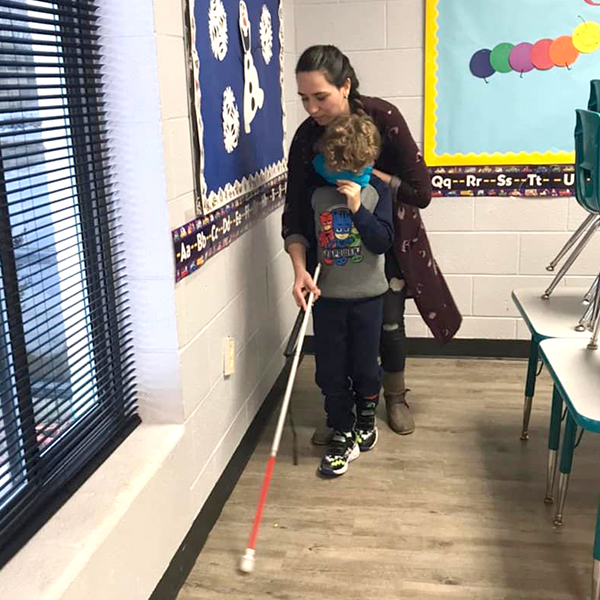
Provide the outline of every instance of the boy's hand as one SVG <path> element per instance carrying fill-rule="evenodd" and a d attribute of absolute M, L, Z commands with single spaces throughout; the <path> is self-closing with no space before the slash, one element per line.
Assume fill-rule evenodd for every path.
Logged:
<path fill-rule="evenodd" d="M 307 310 L 307 305 L 305 297 L 308 293 L 312 292 L 315 294 L 314 299 L 316 301 L 320 297 L 321 293 L 320 289 L 316 286 L 312 277 L 305 269 L 296 273 L 292 292 L 296 304 L 305 311 Z"/>
<path fill-rule="evenodd" d="M 361 205 L 361 188 L 357 183 L 347 180 L 338 180 L 337 185 L 337 190 L 341 193 L 346 196 L 349 210 L 354 214 L 358 211 Z"/>

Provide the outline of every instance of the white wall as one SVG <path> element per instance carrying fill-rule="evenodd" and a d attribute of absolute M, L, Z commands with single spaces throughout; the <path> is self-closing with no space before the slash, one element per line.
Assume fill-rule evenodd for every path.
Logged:
<path fill-rule="evenodd" d="M 282 350 L 297 311 L 290 294 L 291 268 L 280 237 L 280 210 L 276 211 L 178 285 L 174 283 L 173 251 L 170 230 L 194 218 L 193 177 L 181 0 L 100 0 L 106 77 L 109 87 L 107 106 L 115 170 L 115 191 L 119 194 L 126 241 L 141 413 L 144 421 L 12 561 L 0 571 L 2 597 L 26 600 L 146 600 L 157 584 L 284 365 Z M 228 335 L 236 338 L 235 374 L 225 379 L 222 373 L 223 341 Z M 293 0 L 284 0 L 286 28 L 292 41 L 286 54 L 286 69 L 294 68 Z M 292 132 L 296 124 L 295 90 L 286 106 Z"/>
<path fill-rule="evenodd" d="M 422 214 L 435 255 L 447 279 L 465 319 L 458 337 L 515 339 L 527 337 L 526 329 L 520 321 L 510 299 L 510 291 L 516 287 L 545 286 L 549 280 L 545 266 L 585 216 L 573 199 L 489 198 L 436 198 Z M 380 96 L 394 103 L 404 115 L 417 142 L 421 144 L 423 137 L 424 0 L 295 0 L 296 18 L 296 50 L 299 55 L 308 45 L 323 43 L 336 44 L 348 55 L 356 70 L 363 94 Z M 591 281 L 587 275 L 597 272 L 600 241 L 598 236 L 572 269 L 566 285 L 585 285 Z M 421 337 L 430 335 L 411 301 L 408 308 L 407 328 L 410 336 Z M 300 105 L 298 119 L 305 118 Z"/>

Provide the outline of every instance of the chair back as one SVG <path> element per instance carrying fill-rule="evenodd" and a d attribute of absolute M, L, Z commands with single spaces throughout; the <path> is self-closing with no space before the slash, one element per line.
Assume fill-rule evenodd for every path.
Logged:
<path fill-rule="evenodd" d="M 600 214 L 600 113 L 581 109 L 576 109 L 575 145 L 575 177 L 576 197 L 579 204 L 589 212 Z"/>
<path fill-rule="evenodd" d="M 600 79 L 596 79 L 590 81 L 590 94 L 588 104 L 588 110 L 595 112 L 600 112 Z"/>

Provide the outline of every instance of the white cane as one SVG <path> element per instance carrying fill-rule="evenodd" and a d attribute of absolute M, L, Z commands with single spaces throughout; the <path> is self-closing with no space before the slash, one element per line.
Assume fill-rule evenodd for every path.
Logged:
<path fill-rule="evenodd" d="M 299 333 L 298 339 L 285 392 L 271 449 L 270 457 L 268 461 L 252 529 L 247 549 L 240 562 L 240 570 L 245 573 L 250 573 L 254 571 L 256 548 L 256 541 L 271 478 L 283 431 L 292 391 L 301 355 L 302 347 L 311 311 L 314 301 L 314 293 L 311 292 L 307 302 L 307 306 Z M 321 268 L 320 263 L 315 270 L 314 283 L 317 284 Z"/>

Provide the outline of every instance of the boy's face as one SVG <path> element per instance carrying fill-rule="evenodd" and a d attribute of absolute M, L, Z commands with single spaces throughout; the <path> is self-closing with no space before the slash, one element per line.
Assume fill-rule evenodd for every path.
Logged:
<path fill-rule="evenodd" d="M 301 72 L 296 75 L 298 93 L 307 112 L 319 125 L 326 126 L 337 117 L 350 114 L 350 106 L 347 98 L 350 91 L 350 81 L 340 88 L 328 82 L 323 73 L 319 71 L 311 71 L 309 72 Z"/>

